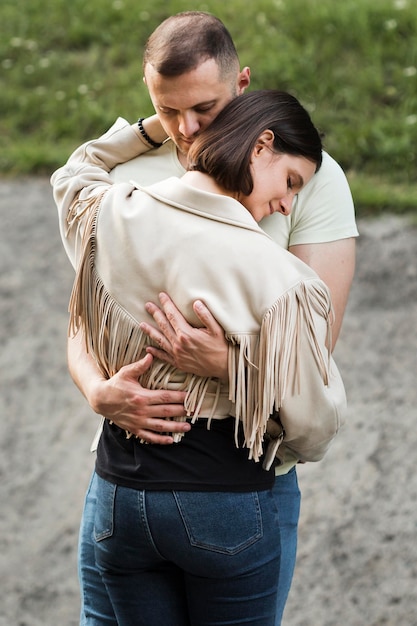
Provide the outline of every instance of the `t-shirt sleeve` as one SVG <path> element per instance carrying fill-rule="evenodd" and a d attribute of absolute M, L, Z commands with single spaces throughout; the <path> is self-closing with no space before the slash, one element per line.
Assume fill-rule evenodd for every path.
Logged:
<path fill-rule="evenodd" d="M 342 169 L 334 159 L 324 152 L 322 165 L 320 169 L 298 195 L 294 203 L 290 219 L 289 237 L 288 246 L 301 244 L 324 243 L 358 236 L 358 231 L 356 226 L 354 205 L 347 179 Z"/>

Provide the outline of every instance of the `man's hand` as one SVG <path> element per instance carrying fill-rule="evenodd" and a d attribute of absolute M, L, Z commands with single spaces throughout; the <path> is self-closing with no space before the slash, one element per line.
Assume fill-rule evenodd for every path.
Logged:
<path fill-rule="evenodd" d="M 120 369 L 113 377 L 96 384 L 91 398 L 92 406 L 96 412 L 117 424 L 120 428 L 125 429 L 149 443 L 168 444 L 173 443 L 173 438 L 169 435 L 162 435 L 158 433 L 175 432 L 187 432 L 190 428 L 190 424 L 186 422 L 179 422 L 168 419 L 174 417 L 181 417 L 185 415 L 183 403 L 185 398 L 185 392 L 161 390 L 149 390 L 141 386 L 138 382 L 138 377 L 148 369 L 153 359 L 152 355 L 146 355 L 143 359 Z"/>
<path fill-rule="evenodd" d="M 147 355 L 138 362 L 126 366 L 109 379 L 105 379 L 99 371 L 96 363 L 86 351 L 81 329 L 76 336 L 68 338 L 68 364 L 72 378 L 95 412 L 114 422 L 121 428 L 128 430 L 146 442 L 160 444 L 173 444 L 173 436 L 160 434 L 185 432 L 190 430 L 190 424 L 186 422 L 178 422 L 168 418 L 185 416 L 184 406 L 185 392 L 162 390 L 149 390 L 141 386 L 138 381 L 138 377 L 150 367 L 153 359 L 152 355 Z"/>
<path fill-rule="evenodd" d="M 147 303 L 146 308 L 147 312 L 153 316 L 158 328 L 146 323 L 141 323 L 140 327 L 160 348 L 148 347 L 147 351 L 155 357 L 173 365 L 182 371 L 202 376 L 216 377 L 226 381 L 228 377 L 227 361 L 228 357 L 228 346 L 223 329 L 214 318 L 207 307 L 200 301 L 195 301 L 193 305 L 194 312 L 202 323 L 202 328 L 191 327 L 167 294 L 161 293 L 159 297 L 162 308 L 153 303 Z"/>

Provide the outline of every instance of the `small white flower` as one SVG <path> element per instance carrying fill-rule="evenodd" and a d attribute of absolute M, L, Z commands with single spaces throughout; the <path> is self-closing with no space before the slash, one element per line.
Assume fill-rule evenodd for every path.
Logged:
<path fill-rule="evenodd" d="M 395 30 L 397 27 L 397 21 L 394 19 L 390 19 L 385 22 L 385 26 L 386 30 Z"/>
<path fill-rule="evenodd" d="M 386 95 L 390 97 L 392 97 L 396 96 L 398 92 L 397 88 L 393 85 L 389 85 L 385 90 Z"/>
<path fill-rule="evenodd" d="M 50 65 L 50 59 L 46 57 L 45 57 L 41 59 L 40 58 L 39 65 L 42 68 L 48 68 Z"/>
<path fill-rule="evenodd" d="M 265 14 L 266 13 L 260 12 L 262 13 L 258 13 L 256 17 L 256 21 L 259 26 L 265 26 L 267 23 L 267 18 Z"/>
<path fill-rule="evenodd" d="M 406 8 L 408 5 L 408 0 L 395 0 L 394 3 L 394 8 L 398 10 L 402 10 Z"/>
<path fill-rule="evenodd" d="M 34 66 L 30 64 L 29 64 L 25 66 L 24 70 L 26 74 L 33 74 L 34 72 Z"/>
<path fill-rule="evenodd" d="M 23 43 L 23 39 L 18 37 L 13 37 L 10 42 L 11 46 L 14 47 L 21 47 Z"/>
<path fill-rule="evenodd" d="M 87 85 L 83 84 L 82 84 L 80 85 L 79 85 L 77 90 L 80 95 L 85 95 L 88 93 L 89 89 Z"/>
<path fill-rule="evenodd" d="M 404 67 L 403 74 L 407 77 L 411 77 L 416 75 L 417 73 L 417 68 L 414 66 L 410 66 L 405 68 Z"/>
<path fill-rule="evenodd" d="M 60 90 L 55 92 L 55 96 L 56 100 L 61 101 L 63 101 L 66 97 L 66 93 L 62 90 Z"/>
<path fill-rule="evenodd" d="M 26 40 L 25 43 L 25 48 L 30 51 L 33 51 L 37 49 L 38 45 L 38 43 L 34 40 Z"/>
<path fill-rule="evenodd" d="M 407 116 L 405 120 L 407 125 L 413 125 L 417 123 L 417 115 L 415 114 Z"/>

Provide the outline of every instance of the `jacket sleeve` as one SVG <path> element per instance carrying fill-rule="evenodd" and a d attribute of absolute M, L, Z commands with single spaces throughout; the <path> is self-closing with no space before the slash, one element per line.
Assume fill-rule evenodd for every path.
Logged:
<path fill-rule="evenodd" d="M 344 422 L 347 403 L 343 381 L 327 346 L 331 345 L 331 304 L 329 291 L 321 279 L 311 278 L 303 280 L 282 295 L 266 313 L 262 322 L 259 343 L 257 406 L 254 413 L 263 411 L 263 419 L 269 414 L 266 431 L 269 440 L 264 465 L 268 468 L 276 456 L 281 465 L 294 460 L 305 461 L 320 461 Z"/>
<path fill-rule="evenodd" d="M 345 421 L 345 414 L 347 406 L 345 390 L 341 376 L 335 363 L 331 357 L 328 384 L 323 383 L 312 363 L 308 364 L 309 358 L 305 355 L 300 377 L 301 393 L 288 395 L 283 404 L 280 411 L 280 420 L 283 425 L 285 434 L 282 448 L 278 448 L 276 456 L 282 463 L 286 461 L 286 449 L 292 452 L 292 457 L 296 456 L 301 462 L 318 461 L 323 458 L 334 438 Z"/>
<path fill-rule="evenodd" d="M 341 375 L 333 358 L 328 352 L 326 346 L 327 327 L 328 321 L 315 311 L 311 318 L 314 335 L 314 342 L 305 322 L 300 325 L 298 336 L 298 356 L 293 365 L 297 372 L 294 377 L 290 376 L 293 384 L 288 385 L 276 418 L 275 428 L 267 427 L 270 433 L 274 431 L 268 452 L 270 462 L 275 455 L 281 465 L 295 459 L 305 462 L 321 460 L 324 456 L 345 420 L 347 405 L 345 389 Z M 322 355 L 323 362 L 327 363 L 325 377 L 317 362 L 318 353 Z"/>
<path fill-rule="evenodd" d="M 113 184 L 109 173 L 116 165 L 126 162 L 150 149 L 133 126 L 120 117 L 109 130 L 99 138 L 85 143 L 75 150 L 65 165 L 54 172 L 51 178 L 54 199 L 57 205 L 60 231 L 64 246 L 71 263 L 75 268 L 85 222 L 89 219 L 88 201 L 94 199 Z"/>

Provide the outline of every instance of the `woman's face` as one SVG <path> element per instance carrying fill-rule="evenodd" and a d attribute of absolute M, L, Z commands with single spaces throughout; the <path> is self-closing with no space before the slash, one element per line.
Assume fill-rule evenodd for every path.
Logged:
<path fill-rule="evenodd" d="M 316 164 L 304 157 L 275 153 L 265 146 L 261 146 L 259 150 L 255 149 L 251 164 L 251 170 L 253 181 L 253 190 L 251 194 L 238 199 L 252 215 L 257 222 L 274 213 L 279 212 L 288 216 L 291 212 L 294 197 L 313 176 L 316 169 Z"/>

